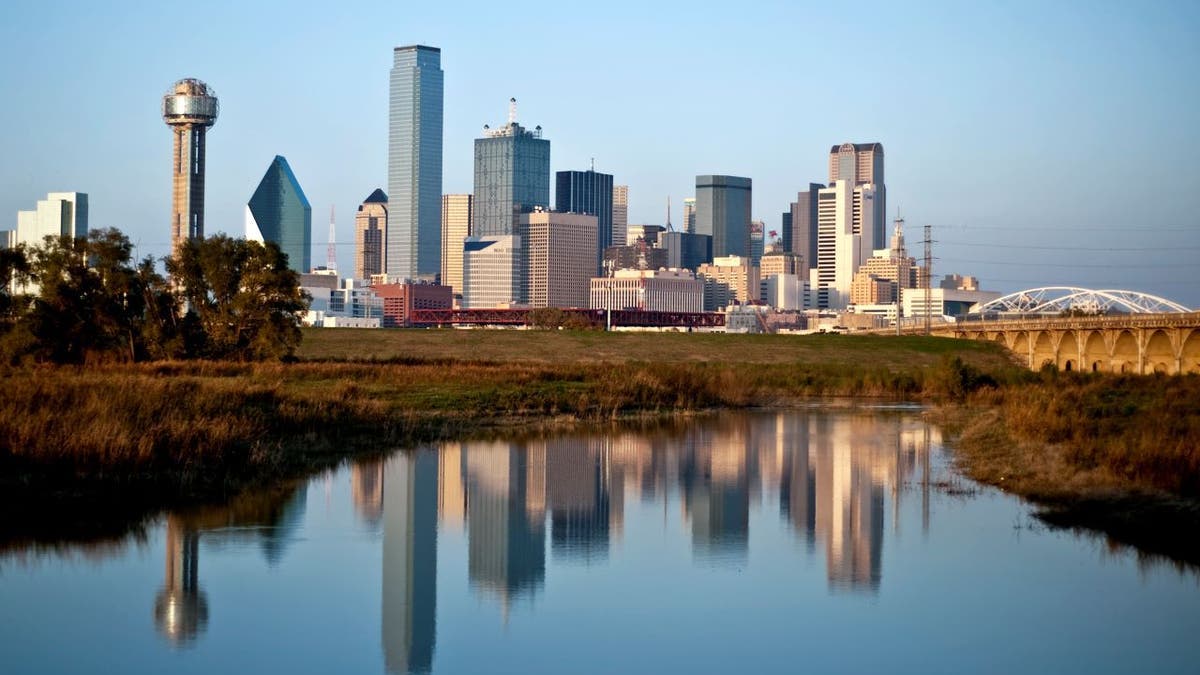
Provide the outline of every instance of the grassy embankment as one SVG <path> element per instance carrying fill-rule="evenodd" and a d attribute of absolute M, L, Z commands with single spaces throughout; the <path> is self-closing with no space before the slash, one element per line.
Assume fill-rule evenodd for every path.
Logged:
<path fill-rule="evenodd" d="M 979 389 L 968 398 L 967 406 L 941 407 L 941 418 L 957 435 L 955 447 L 963 470 L 971 477 L 1030 499 L 1041 507 L 1040 516 L 1050 524 L 1104 531 L 1117 541 L 1200 565 L 1200 541 L 1194 536 L 1200 527 L 1200 376 L 1149 377 L 1047 373 L 1018 386 Z"/>
<path fill-rule="evenodd" d="M 271 479 L 329 465 L 354 449 L 408 444 L 518 424 L 606 420 L 629 415 L 777 404 L 808 395 L 922 399 L 942 391 L 945 356 L 956 352 L 974 366 L 1006 378 L 1015 371 L 1003 354 L 988 344 L 956 344 L 942 339 L 827 336 L 798 337 L 578 332 L 309 330 L 297 364 L 182 363 L 15 369 L 4 373 L 6 395 L 0 399 L 0 494 L 18 502 L 36 496 L 73 497 L 116 490 L 156 502 L 173 495 L 221 495 L 252 480 Z"/>

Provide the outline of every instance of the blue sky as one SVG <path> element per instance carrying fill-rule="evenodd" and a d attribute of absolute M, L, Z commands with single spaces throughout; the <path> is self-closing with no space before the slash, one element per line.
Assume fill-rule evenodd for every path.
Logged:
<path fill-rule="evenodd" d="M 504 121 L 508 97 L 517 97 L 521 122 L 542 127 L 551 144 L 552 171 L 595 166 L 630 186 L 630 222 L 662 223 L 668 194 L 678 225 L 682 199 L 692 194 L 695 174 L 724 173 L 754 178 L 753 213 L 773 230 L 800 186 L 827 180 L 827 149 L 840 141 L 883 142 L 890 212 L 900 207 L 915 243 L 924 224 L 934 225 L 936 272 L 977 274 L 986 288 L 1006 291 L 1051 284 L 1133 288 L 1200 305 L 1200 2 L 1059 2 L 835 3 L 763 2 L 454 3 L 208 2 L 200 13 L 182 3 L 6 1 L 0 9 L 0 226 L 15 227 L 16 210 L 29 208 L 48 191 L 77 190 L 91 194 L 91 226 L 117 226 L 129 233 L 142 254 L 164 255 L 169 242 L 170 134 L 158 115 L 161 95 L 179 77 L 199 77 L 217 89 L 223 111 L 208 140 L 206 229 L 242 234 L 243 207 L 274 155 L 286 155 L 314 207 L 314 261 L 323 260 L 329 207 L 337 205 L 340 267 L 351 267 L 352 214 L 359 201 L 386 182 L 388 73 L 393 45 L 420 43 L 441 47 L 445 82 L 444 190 L 471 192 L 472 142 L 483 126 Z"/>

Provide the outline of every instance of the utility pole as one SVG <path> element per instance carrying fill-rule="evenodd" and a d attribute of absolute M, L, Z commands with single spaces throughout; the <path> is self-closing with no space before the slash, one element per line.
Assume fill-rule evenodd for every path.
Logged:
<path fill-rule="evenodd" d="M 932 270 L 932 246 L 931 225 L 924 225 L 924 273 L 925 281 L 924 285 L 925 295 L 924 301 L 925 309 L 925 318 L 924 335 L 931 335 L 931 302 Z"/>

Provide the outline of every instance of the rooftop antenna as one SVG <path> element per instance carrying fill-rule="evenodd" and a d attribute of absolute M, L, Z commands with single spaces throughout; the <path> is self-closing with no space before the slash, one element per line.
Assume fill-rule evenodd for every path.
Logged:
<path fill-rule="evenodd" d="M 335 207 L 331 204 L 331 211 L 329 227 L 329 231 L 327 249 L 327 256 L 326 267 L 330 270 L 336 270 L 337 266 L 336 259 L 335 226 Z"/>
<path fill-rule="evenodd" d="M 590 158 L 590 169 L 593 173 L 594 171 L 594 157 Z"/>
<path fill-rule="evenodd" d="M 516 123 L 517 114 L 516 101 L 515 97 L 510 99 L 509 106 L 508 119 L 508 123 L 510 126 Z"/>
<path fill-rule="evenodd" d="M 671 199 L 669 195 L 667 196 L 666 215 L 666 230 L 670 232 L 675 232 L 671 223 Z"/>

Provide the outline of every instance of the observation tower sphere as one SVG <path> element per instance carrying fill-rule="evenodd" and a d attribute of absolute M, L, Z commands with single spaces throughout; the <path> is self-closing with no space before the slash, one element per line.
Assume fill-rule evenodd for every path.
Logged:
<path fill-rule="evenodd" d="M 162 114 L 164 122 L 171 127 L 174 135 L 172 220 L 171 225 L 172 257 L 185 240 L 204 237 L 204 177 L 206 132 L 215 122 L 219 112 L 219 103 L 214 90 L 202 81 L 194 78 L 178 80 L 162 98 Z"/>

